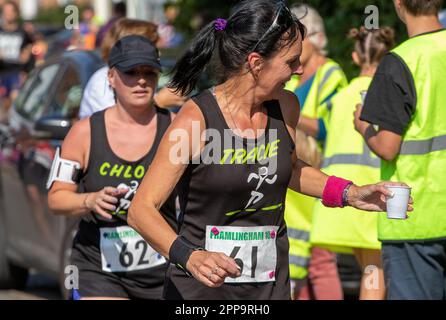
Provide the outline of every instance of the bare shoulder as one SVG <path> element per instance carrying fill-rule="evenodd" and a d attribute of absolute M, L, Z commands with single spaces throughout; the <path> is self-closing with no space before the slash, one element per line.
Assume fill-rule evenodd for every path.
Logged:
<path fill-rule="evenodd" d="M 89 152 L 90 144 L 91 131 L 90 126 L 90 117 L 78 121 L 74 123 L 74 124 L 63 141 L 61 157 L 69 160 L 76 161 L 80 163 L 82 168 L 86 166 L 88 161 L 87 157 Z"/>
<path fill-rule="evenodd" d="M 171 128 L 182 128 L 187 130 L 192 129 L 194 123 L 198 123 L 200 125 L 200 129 L 205 129 L 205 120 L 203 115 L 200 109 L 196 103 L 190 98 L 181 108 L 177 115 L 173 119 L 172 123 Z"/>
<path fill-rule="evenodd" d="M 177 115 L 176 114 L 164 135 L 160 143 L 148 174 L 158 171 L 165 172 L 175 172 L 175 174 L 179 174 L 178 179 L 191 159 L 199 154 L 203 147 L 204 143 L 201 138 L 203 132 L 205 128 L 205 121 L 200 109 L 193 100 L 188 100 L 181 108 Z M 157 168 L 156 170 L 152 168 Z"/>
<path fill-rule="evenodd" d="M 279 100 L 282 113 L 285 121 L 287 125 L 294 129 L 297 125 L 299 119 L 300 113 L 300 104 L 298 99 L 295 94 L 287 90 L 282 90 Z"/>

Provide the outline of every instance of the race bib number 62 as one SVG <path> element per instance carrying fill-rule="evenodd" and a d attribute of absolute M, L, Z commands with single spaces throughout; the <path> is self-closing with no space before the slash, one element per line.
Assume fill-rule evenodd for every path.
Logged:
<path fill-rule="evenodd" d="M 278 226 L 244 227 L 220 226 L 206 226 L 206 239 L 205 250 L 224 253 L 234 259 L 241 269 L 241 276 L 237 278 L 226 277 L 225 282 L 226 283 L 275 282 L 275 274 L 277 259 L 276 236 L 277 236 Z"/>
<path fill-rule="evenodd" d="M 166 259 L 149 246 L 148 244 L 135 230 L 128 226 L 122 226 L 114 228 L 100 228 L 100 243 L 102 266 L 103 271 L 110 272 L 124 272 L 148 269 L 166 263 Z"/>

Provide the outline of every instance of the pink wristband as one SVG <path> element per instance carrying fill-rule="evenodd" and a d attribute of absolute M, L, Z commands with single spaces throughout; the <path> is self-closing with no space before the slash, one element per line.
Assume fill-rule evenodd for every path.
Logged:
<path fill-rule="evenodd" d="M 324 206 L 334 208 L 338 207 L 342 208 L 344 207 L 343 194 L 344 189 L 352 183 L 352 181 L 347 180 L 333 176 L 330 176 L 325 186 L 322 197 L 322 202 Z"/>

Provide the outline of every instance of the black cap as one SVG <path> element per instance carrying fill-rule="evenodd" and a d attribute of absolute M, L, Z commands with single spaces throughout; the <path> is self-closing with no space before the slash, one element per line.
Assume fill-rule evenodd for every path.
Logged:
<path fill-rule="evenodd" d="M 137 35 L 130 35 L 122 38 L 115 43 L 110 52 L 108 64 L 110 68 L 114 67 L 123 72 L 126 72 L 138 66 L 149 66 L 161 71 L 161 67 L 158 50 L 152 42 L 148 38 Z"/>

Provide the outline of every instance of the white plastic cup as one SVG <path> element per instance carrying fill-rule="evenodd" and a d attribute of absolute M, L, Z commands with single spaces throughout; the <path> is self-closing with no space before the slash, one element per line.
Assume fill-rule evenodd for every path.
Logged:
<path fill-rule="evenodd" d="M 367 91 L 362 91 L 360 92 L 362 104 L 364 105 L 367 93 Z"/>
<path fill-rule="evenodd" d="M 390 197 L 386 197 L 387 201 L 386 200 L 387 206 L 387 219 L 398 219 L 402 220 L 407 219 L 407 209 L 411 192 L 411 188 L 404 186 L 386 185 L 385 187 L 394 194 Z"/>

